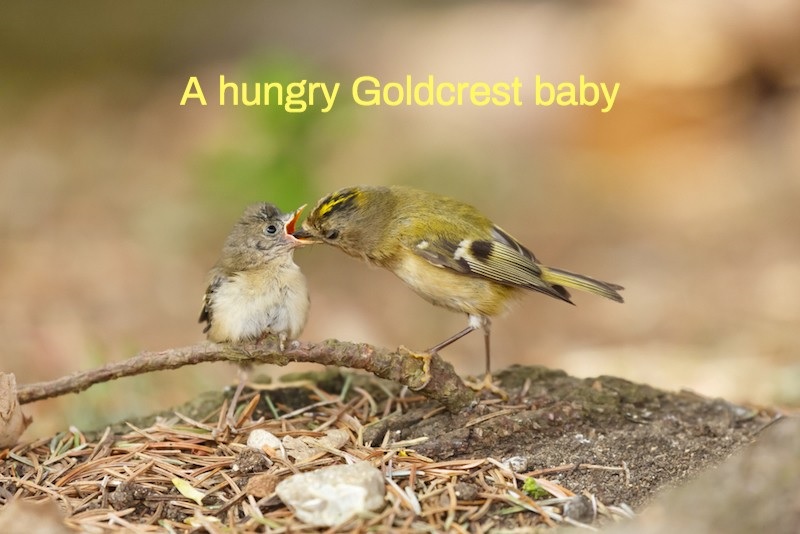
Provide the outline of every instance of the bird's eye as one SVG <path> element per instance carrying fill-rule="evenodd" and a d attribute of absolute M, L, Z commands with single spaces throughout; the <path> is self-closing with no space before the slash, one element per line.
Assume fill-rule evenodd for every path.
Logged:
<path fill-rule="evenodd" d="M 277 231 L 277 227 L 274 225 L 269 225 L 265 230 L 267 234 L 275 234 Z"/>
<path fill-rule="evenodd" d="M 339 235 L 339 231 L 335 229 L 331 229 L 333 230 L 329 230 L 326 234 L 326 238 L 330 240 L 332 240 L 336 239 Z"/>

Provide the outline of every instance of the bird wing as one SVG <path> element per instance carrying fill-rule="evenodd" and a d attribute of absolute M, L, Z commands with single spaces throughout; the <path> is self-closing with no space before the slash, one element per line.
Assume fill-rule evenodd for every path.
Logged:
<path fill-rule="evenodd" d="M 198 322 L 201 323 L 205 322 L 207 323 L 202 333 L 207 333 L 211 327 L 213 318 L 213 313 L 211 304 L 211 300 L 214 294 L 223 282 L 225 278 L 224 274 L 212 271 L 209 277 L 210 281 L 202 300 L 202 306 Z"/>
<path fill-rule="evenodd" d="M 501 284 L 542 292 L 559 299 L 569 301 L 569 293 L 562 287 L 549 284 L 541 278 L 542 270 L 531 252 L 498 227 L 494 226 L 489 239 L 475 240 L 466 239 L 457 241 L 446 238 L 438 238 L 434 240 L 419 240 L 413 248 L 414 252 L 436 266 L 468 275 L 485 278 Z"/>

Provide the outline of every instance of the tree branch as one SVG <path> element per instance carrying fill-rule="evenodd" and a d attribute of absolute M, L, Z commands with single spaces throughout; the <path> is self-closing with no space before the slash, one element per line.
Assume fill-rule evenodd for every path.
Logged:
<path fill-rule="evenodd" d="M 143 351 L 128 360 L 108 364 L 96 369 L 76 373 L 51 381 L 19 386 L 17 394 L 20 405 L 70 393 L 78 393 L 96 384 L 124 377 L 208 362 L 225 361 L 236 363 L 270 364 L 284 366 L 291 362 L 306 362 L 365 370 L 379 377 L 401 383 L 444 405 L 451 411 L 457 411 L 473 401 L 476 396 L 455 373 L 452 365 L 441 359 L 438 354 L 416 353 L 402 347 L 394 351 L 369 345 L 329 340 L 318 343 L 295 343 L 282 353 L 278 348 L 277 339 L 271 336 L 264 343 L 238 346 L 208 343 L 155 352 Z"/>

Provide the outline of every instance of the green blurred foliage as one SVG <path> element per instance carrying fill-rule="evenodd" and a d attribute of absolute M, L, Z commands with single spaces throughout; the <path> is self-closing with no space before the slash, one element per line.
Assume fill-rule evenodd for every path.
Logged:
<path fill-rule="evenodd" d="M 324 115 L 318 112 L 287 113 L 281 105 L 244 107 L 243 121 L 246 131 L 214 154 L 201 160 L 199 185 L 202 200 L 214 206 L 215 210 L 237 215 L 244 205 L 261 200 L 275 203 L 284 211 L 292 210 L 305 203 L 312 203 L 314 198 L 313 178 L 319 161 L 325 157 L 325 147 L 316 142 L 318 132 L 322 127 L 322 121 L 330 121 L 330 114 Z M 243 75 L 234 79 L 249 85 L 276 81 L 284 85 L 303 79 L 319 79 L 317 69 L 303 62 L 300 57 L 270 57 L 247 60 L 242 69 Z"/>

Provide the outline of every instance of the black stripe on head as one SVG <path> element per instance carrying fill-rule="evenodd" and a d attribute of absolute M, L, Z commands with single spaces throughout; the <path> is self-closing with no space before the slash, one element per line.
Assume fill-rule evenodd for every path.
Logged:
<path fill-rule="evenodd" d="M 316 214 L 322 218 L 329 216 L 331 213 L 351 210 L 355 209 L 358 199 L 361 194 L 358 190 L 352 189 L 338 192 L 331 195 L 319 203 L 319 206 L 316 210 Z"/>
<path fill-rule="evenodd" d="M 492 251 L 493 244 L 488 241 L 473 241 L 470 246 L 470 251 L 473 257 L 479 260 L 486 260 L 490 255 Z"/>

